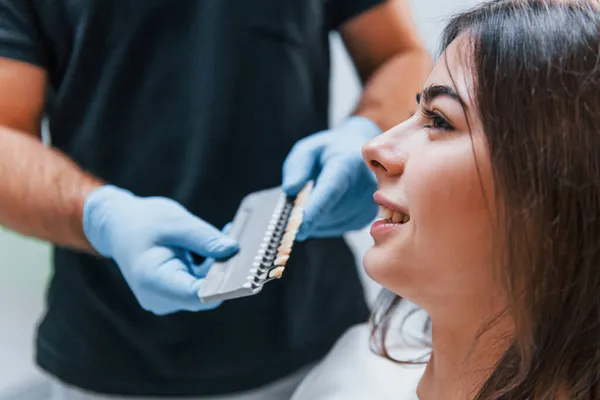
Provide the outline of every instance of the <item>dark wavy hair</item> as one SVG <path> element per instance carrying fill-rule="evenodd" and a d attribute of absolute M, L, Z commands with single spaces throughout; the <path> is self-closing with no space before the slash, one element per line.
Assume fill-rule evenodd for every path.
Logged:
<path fill-rule="evenodd" d="M 488 145 L 498 203 L 503 228 L 498 230 L 501 240 L 503 283 L 510 300 L 506 311 L 516 323 L 512 342 L 477 395 L 475 399 L 600 399 L 600 7 L 597 0 L 500 0 L 486 2 L 453 18 L 444 30 L 442 51 L 459 36 L 467 38 L 464 59 L 472 71 L 474 83 L 472 95 L 479 112 Z M 388 357 L 385 340 L 390 321 L 401 298 L 384 295 L 383 302 L 372 315 L 373 350 Z"/>

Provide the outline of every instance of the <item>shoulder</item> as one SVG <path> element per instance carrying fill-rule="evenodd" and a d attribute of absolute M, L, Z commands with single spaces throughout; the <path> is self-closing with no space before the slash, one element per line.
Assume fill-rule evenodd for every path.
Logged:
<path fill-rule="evenodd" d="M 330 352 L 319 365 L 314 368 L 301 384 L 294 395 L 293 400 L 306 400 L 318 398 L 324 400 L 345 400 L 353 398 L 362 399 L 366 398 L 389 399 L 410 399 L 414 398 L 416 387 L 424 369 L 424 365 L 401 365 L 374 354 L 369 347 L 370 328 L 366 323 L 351 328 L 341 337 Z"/>
<path fill-rule="evenodd" d="M 386 2 L 385 0 L 327 0 L 325 3 L 330 29 L 339 29 L 342 25 L 351 20 L 356 18 L 370 10 Z"/>

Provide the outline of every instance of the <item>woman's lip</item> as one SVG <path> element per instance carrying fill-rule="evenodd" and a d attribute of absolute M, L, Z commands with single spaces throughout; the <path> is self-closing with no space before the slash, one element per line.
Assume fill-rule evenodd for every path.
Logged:
<path fill-rule="evenodd" d="M 401 228 L 403 224 L 398 223 L 394 223 L 384 220 L 378 220 L 372 224 L 370 231 L 370 235 L 376 240 L 382 239 L 387 235 L 396 231 Z"/>
<path fill-rule="evenodd" d="M 402 213 L 406 215 L 409 215 L 408 211 L 403 207 L 399 205 L 392 202 L 379 191 L 378 191 L 374 193 L 373 198 L 376 204 L 377 204 L 393 211 L 397 211 Z"/>

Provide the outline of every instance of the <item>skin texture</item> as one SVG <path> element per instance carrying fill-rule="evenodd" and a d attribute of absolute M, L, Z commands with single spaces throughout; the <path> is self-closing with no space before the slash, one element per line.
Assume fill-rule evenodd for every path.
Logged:
<path fill-rule="evenodd" d="M 373 229 L 374 246 L 365 253 L 364 265 L 368 275 L 380 284 L 423 308 L 431 317 L 433 336 L 433 354 L 418 390 L 422 399 L 447 398 L 463 399 L 475 394 L 486 377 L 484 370 L 492 367 L 505 350 L 507 343 L 499 339 L 511 331 L 511 321 L 503 321 L 484 334 L 473 348 L 476 335 L 483 326 L 482 322 L 492 320 L 506 305 L 495 268 L 496 260 L 491 239 L 496 226 L 492 174 L 485 136 L 470 94 L 472 77 L 458 56 L 461 52 L 460 41 L 455 41 L 447 50 L 436 65 L 426 82 L 420 100 L 421 110 L 410 119 L 368 142 L 363 149 L 364 159 L 378 178 L 379 189 L 374 199 L 390 208 L 403 208 L 410 216 L 409 223 Z M 435 88 L 441 86 L 448 88 L 441 91 Z M 458 98 L 448 92 L 455 92 Z"/>

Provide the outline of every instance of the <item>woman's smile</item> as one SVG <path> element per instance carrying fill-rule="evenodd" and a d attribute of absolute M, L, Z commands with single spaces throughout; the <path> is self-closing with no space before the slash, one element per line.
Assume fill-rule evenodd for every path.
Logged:
<path fill-rule="evenodd" d="M 374 240 L 377 242 L 382 240 L 389 235 L 395 234 L 407 224 L 410 222 L 410 216 L 407 210 L 403 207 L 388 200 L 388 198 L 379 191 L 374 194 L 374 199 L 380 208 L 378 218 L 371 227 L 370 233 Z"/>

